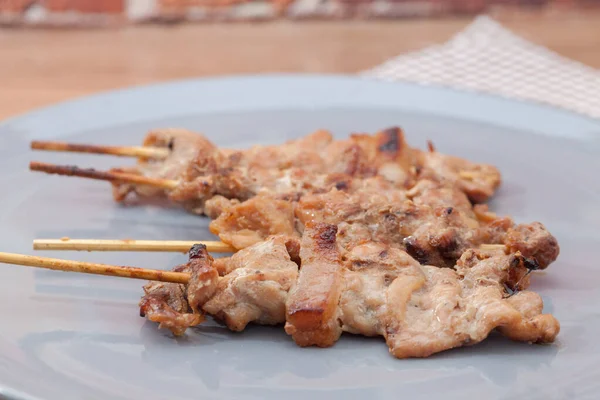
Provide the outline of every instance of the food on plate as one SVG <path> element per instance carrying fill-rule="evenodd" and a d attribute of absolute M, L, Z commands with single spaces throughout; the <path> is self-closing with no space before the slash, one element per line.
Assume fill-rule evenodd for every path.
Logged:
<path fill-rule="evenodd" d="M 536 262 L 523 256 L 520 252 L 509 253 L 499 250 L 470 249 L 464 252 L 453 269 L 422 265 L 402 250 L 374 242 L 358 245 L 347 251 L 337 245 L 335 225 L 318 223 L 307 226 L 299 242 L 291 245 L 288 237 L 275 236 L 240 251 L 229 258 L 214 259 L 200 246 L 191 251 L 189 263 L 176 267 L 173 271 L 188 272 L 191 277 L 188 284 L 152 282 L 145 286 L 145 294 L 140 303 L 140 314 L 179 335 L 183 334 L 187 328 L 200 324 L 208 313 L 232 330 L 241 331 L 250 323 L 274 325 L 285 324 L 285 330 L 299 346 L 329 347 L 334 344 L 343 332 L 371 336 L 383 336 L 392 354 L 398 358 L 425 357 L 437 352 L 482 341 L 494 330 L 513 340 L 537 343 L 553 342 L 560 329 L 558 321 L 550 315 L 542 314 L 543 302 L 538 294 L 525 290 L 529 284 L 529 271 L 537 267 Z M 298 255 L 300 266 L 293 261 Z"/>
<path fill-rule="evenodd" d="M 30 169 L 111 181 L 117 202 L 132 196 L 142 199 L 165 197 L 194 213 L 211 217 L 210 230 L 222 240 L 211 244 L 211 250 L 235 252 L 232 256 L 214 259 L 202 243 L 192 246 L 188 262 L 169 271 L 129 270 L 113 266 L 67 266 L 71 270 L 150 279 L 139 305 L 141 315 L 180 336 L 210 315 L 233 331 L 243 331 L 248 324 L 281 325 L 298 346 L 332 347 L 344 332 L 367 336 L 383 336 L 392 354 L 397 358 L 424 357 L 444 350 L 480 342 L 494 330 L 513 340 L 536 343 L 553 342 L 561 329 L 553 315 L 542 314 L 543 304 L 540 295 L 527 290 L 532 271 L 546 268 L 559 256 L 559 244 L 540 222 L 516 224 L 511 218 L 495 215 L 484 202 L 492 196 L 502 181 L 496 167 L 472 162 L 437 152 L 430 142 L 427 152 L 408 146 L 401 129 L 393 127 L 371 135 L 359 133 L 338 141 L 324 130 L 280 145 L 256 146 L 246 150 L 220 149 L 201 135 L 184 130 L 170 129 L 149 132 L 142 147 L 103 147 L 52 142 L 37 142 L 31 147 L 48 150 L 94 152 L 138 157 L 137 165 L 105 172 L 32 162 Z M 140 243 L 140 247 L 156 251 L 161 245 Z M 23 265 L 49 265 L 42 262 L 20 260 Z M 111 243 L 101 250 L 118 249 L 120 243 Z M 181 249 L 181 244 L 172 243 L 164 248 Z M 122 243 L 123 250 L 131 250 L 133 243 Z"/>
<path fill-rule="evenodd" d="M 464 193 L 452 187 L 442 186 L 435 182 L 423 180 L 407 191 L 393 188 L 387 190 L 366 188 L 352 194 L 335 189 L 328 192 L 303 196 L 298 202 L 281 200 L 270 195 L 258 195 L 249 200 L 226 207 L 217 218 L 210 223 L 210 230 L 224 242 L 237 249 L 245 248 L 274 234 L 281 234 L 293 237 L 300 237 L 307 223 L 322 222 L 338 226 L 338 242 L 344 248 L 351 248 L 361 243 L 377 242 L 406 251 L 420 263 L 441 267 L 453 267 L 465 250 L 487 244 L 505 245 L 509 251 L 518 250 L 526 257 L 535 257 L 541 268 L 545 268 L 558 257 L 559 247 L 555 238 L 538 222 L 516 225 L 511 218 L 498 216 L 488 210 L 486 205 L 472 206 Z"/>
<path fill-rule="evenodd" d="M 261 193 L 269 193 L 285 198 L 340 187 L 341 182 L 379 177 L 389 185 L 400 188 L 411 187 L 416 180 L 425 179 L 443 182 L 455 186 L 475 202 L 483 202 L 493 194 L 500 183 L 500 174 L 494 166 L 476 163 L 439 153 L 430 146 L 430 151 L 421 151 L 408 145 L 400 128 L 392 127 L 372 135 L 355 133 L 345 140 L 335 140 L 330 132 L 321 130 L 303 138 L 287 142 L 281 145 L 255 146 L 246 150 L 220 149 L 203 136 L 186 130 L 168 129 L 149 132 L 142 147 L 169 151 L 166 157 L 140 157 L 136 166 L 115 168 L 104 174 L 96 171 L 98 179 L 112 180 L 115 201 L 124 201 L 130 194 L 141 198 L 166 197 L 173 202 L 182 205 L 192 213 L 205 214 L 205 202 L 214 197 L 243 201 Z M 93 171 L 71 169 L 66 171 L 33 163 L 31 168 L 48 172 L 93 177 Z M 129 183 L 124 177 L 133 177 Z M 357 185 L 347 185 L 349 190 Z M 152 181 L 160 183 L 151 186 Z"/>

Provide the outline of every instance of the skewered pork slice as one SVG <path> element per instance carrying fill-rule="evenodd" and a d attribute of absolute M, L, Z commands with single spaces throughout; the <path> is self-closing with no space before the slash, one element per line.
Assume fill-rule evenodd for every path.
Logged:
<path fill-rule="evenodd" d="M 289 254 L 298 252 L 298 244 L 281 235 L 245 249 L 231 257 L 214 261 L 201 252 L 186 265 L 176 269 L 193 273 L 188 286 L 173 284 L 148 284 L 141 302 L 141 314 L 180 335 L 190 326 L 201 323 L 203 313 L 212 314 L 233 330 L 242 330 L 251 322 L 262 324 L 285 324 L 285 329 L 300 346 L 332 346 L 343 331 L 368 336 L 384 336 L 392 355 L 399 358 L 424 357 L 445 350 L 482 341 L 495 329 L 510 339 L 534 343 L 553 342 L 561 328 L 554 316 L 542 314 L 543 304 L 539 294 L 527 291 L 516 291 L 510 296 L 506 288 L 525 289 L 529 282 L 528 272 L 536 265 L 519 252 L 508 254 L 501 251 L 465 250 L 454 269 L 421 265 L 404 251 L 381 243 L 367 242 L 346 251 L 336 244 L 335 226 L 321 223 L 307 225 L 301 242 L 300 257 L 300 270 Z M 218 271 L 224 276 L 216 278 Z"/>
<path fill-rule="evenodd" d="M 474 201 L 484 201 L 492 195 L 500 183 L 500 175 L 496 168 L 488 165 L 472 163 L 468 161 L 434 152 L 424 152 L 407 146 L 402 129 L 394 127 L 382 131 L 374 135 L 354 134 L 345 140 L 335 140 L 327 131 L 318 131 L 306 137 L 276 146 L 256 146 L 246 150 L 219 149 L 202 136 L 188 131 L 172 129 L 150 132 L 143 145 L 171 149 L 167 159 L 141 159 L 136 167 L 115 169 L 111 172 L 125 172 L 154 178 L 167 179 L 177 183 L 173 189 L 159 189 L 137 184 L 113 182 L 114 199 L 121 202 L 131 193 L 144 197 L 166 196 L 171 200 L 198 214 L 205 213 L 205 202 L 215 196 L 244 201 L 260 193 L 290 196 L 329 190 L 337 184 L 330 177 L 340 175 L 355 179 L 380 177 L 398 188 L 412 186 L 415 181 L 424 178 L 450 185 L 455 185 Z"/>
<path fill-rule="evenodd" d="M 214 295 L 219 273 L 213 266 L 213 259 L 207 251 L 205 245 L 196 245 L 190 250 L 188 263 L 175 267 L 173 271 L 191 274 L 190 282 L 186 285 L 153 281 L 144 286 L 145 294 L 140 303 L 140 315 L 154 322 L 158 322 L 160 328 L 168 328 L 176 335 L 182 335 L 188 327 L 197 325 L 204 321 L 204 314 L 200 307 L 210 298 Z"/>
<path fill-rule="evenodd" d="M 242 331 L 248 323 L 253 322 L 264 325 L 276 325 L 285 321 L 285 304 L 288 293 L 298 274 L 298 265 L 292 260 L 287 248 L 295 246 L 288 239 L 282 236 L 276 236 L 234 254 L 220 270 L 227 273 L 219 280 L 215 294 L 202 305 L 203 310 L 221 320 L 233 331 Z"/>
<path fill-rule="evenodd" d="M 297 203 L 287 203 L 267 195 L 261 195 L 228 208 L 210 224 L 211 232 L 219 236 L 221 240 L 239 249 L 260 241 L 273 234 L 282 234 L 298 238 L 307 223 L 321 222 L 336 225 L 338 229 L 337 237 L 341 248 L 349 249 L 366 242 L 377 242 L 404 250 L 422 264 L 440 267 L 453 267 L 465 250 L 485 244 L 496 244 L 505 245 L 508 253 L 521 252 L 525 257 L 535 259 L 540 268 L 545 268 L 558 257 L 559 247 L 555 238 L 538 222 L 516 225 L 510 218 L 497 216 L 487 210 L 485 206 L 472 207 L 465 194 L 453 187 L 443 186 L 431 181 L 422 181 L 409 191 L 383 187 L 367 188 L 351 193 L 334 189 L 329 192 L 303 196 Z"/>

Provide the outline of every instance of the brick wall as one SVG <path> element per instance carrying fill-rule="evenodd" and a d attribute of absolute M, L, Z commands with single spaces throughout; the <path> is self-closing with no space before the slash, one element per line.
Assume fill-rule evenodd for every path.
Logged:
<path fill-rule="evenodd" d="M 499 6 L 546 7 L 561 3 L 568 6 L 600 5 L 600 0 L 0 0 L 0 23 L 6 24 L 31 25 L 101 25 L 120 24 L 130 22 L 168 22 L 188 20 L 196 21 L 259 20 L 278 18 L 391 18 L 424 17 L 466 13 L 472 14 L 483 12 L 490 8 Z"/>

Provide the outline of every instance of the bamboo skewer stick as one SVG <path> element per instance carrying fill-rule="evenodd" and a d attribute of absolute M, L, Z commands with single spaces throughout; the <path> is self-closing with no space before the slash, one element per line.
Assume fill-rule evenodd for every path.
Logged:
<path fill-rule="evenodd" d="M 227 244 L 220 241 L 186 241 L 164 240 L 132 240 L 128 239 L 122 240 L 80 239 L 63 238 L 59 239 L 34 239 L 33 244 L 33 250 L 53 250 L 96 251 L 114 251 L 151 252 L 176 252 L 187 253 L 194 244 L 204 244 L 209 252 L 214 253 L 235 253 L 237 250 Z M 483 244 L 478 247 L 482 250 L 501 250 L 505 249 L 505 245 L 501 244 Z"/>
<path fill-rule="evenodd" d="M 33 250 L 65 250 L 88 251 L 128 251 L 151 252 L 176 252 L 187 253 L 194 244 L 202 243 L 206 246 L 208 252 L 217 253 L 231 253 L 237 251 L 227 244 L 219 241 L 194 241 L 148 240 L 107 240 L 85 239 L 75 239 L 66 238 L 62 239 L 37 239 L 33 241 Z"/>
<path fill-rule="evenodd" d="M 190 278 L 190 274 L 168 271 L 156 270 L 132 267 L 110 265 L 66 260 L 9 253 L 0 253 L 0 263 L 19 265 L 55 270 L 73 272 L 138 279 L 187 284 Z"/>
<path fill-rule="evenodd" d="M 80 153 L 99 154 L 111 155 L 129 157 L 151 158 L 158 159 L 166 159 L 170 153 L 170 150 L 166 148 L 139 146 L 103 146 L 71 143 L 50 141 L 31 141 L 31 149 L 36 150 Z"/>
<path fill-rule="evenodd" d="M 145 176 L 126 173 L 105 171 L 98 171 L 92 168 L 86 169 L 74 166 L 50 164 L 32 161 L 29 167 L 31 171 L 36 171 L 66 176 L 73 176 L 106 181 L 113 182 L 128 183 L 152 186 L 167 189 L 173 189 L 178 186 L 178 181 L 158 178 L 150 178 Z"/>

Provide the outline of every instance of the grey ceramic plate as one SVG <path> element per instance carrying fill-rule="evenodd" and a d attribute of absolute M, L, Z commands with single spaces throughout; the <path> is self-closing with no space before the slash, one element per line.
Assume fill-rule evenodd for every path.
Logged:
<path fill-rule="evenodd" d="M 557 237 L 563 250 L 558 261 L 534 279 L 533 288 L 543 294 L 547 312 L 553 312 L 563 325 L 557 344 L 538 346 L 513 343 L 494 335 L 478 346 L 453 350 L 422 360 L 397 360 L 389 356 L 383 340 L 345 336 L 331 349 L 298 349 L 280 328 L 253 327 L 237 335 L 215 324 L 203 325 L 178 341 L 138 316 L 137 302 L 141 293 L 141 281 L 36 270 L 13 266 L 0 266 L 0 392 L 10 398 L 39 399 L 235 399 L 428 398 L 463 399 L 475 395 L 485 398 L 596 398 L 600 391 L 600 340 L 600 229 L 599 186 L 600 123 L 563 111 L 481 95 L 403 84 L 391 84 L 344 77 L 294 76 L 265 76 L 179 82 L 103 94 L 55 106 L 0 123 L 1 251 L 31 253 L 31 239 L 38 237 L 177 239 L 208 239 L 207 220 L 172 209 L 115 206 L 106 183 L 31 174 L 26 169 L 30 159 L 103 168 L 128 162 L 118 158 L 29 152 L 28 144 L 31 139 L 55 139 L 104 144 L 138 144 L 149 128 L 180 126 L 201 131 L 221 146 L 242 147 L 257 143 L 276 143 L 325 127 L 341 137 L 355 131 L 372 131 L 392 125 L 403 126 L 412 145 L 422 146 L 431 138 L 440 151 L 498 165 L 506 182 L 492 204 L 496 211 L 512 215 L 519 221 L 541 220 Z M 186 259 L 183 255 L 161 254 L 60 253 L 41 254 L 56 257 L 166 269 Z"/>

